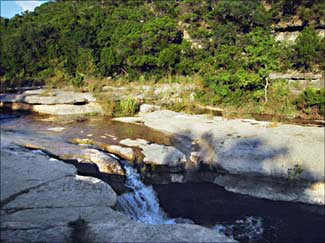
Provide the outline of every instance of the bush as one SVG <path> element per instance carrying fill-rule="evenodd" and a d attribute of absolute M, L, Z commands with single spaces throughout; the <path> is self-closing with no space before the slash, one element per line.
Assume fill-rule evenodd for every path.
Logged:
<path fill-rule="evenodd" d="M 73 87 L 80 88 L 83 86 L 84 86 L 85 82 L 84 81 L 84 76 L 80 74 L 77 74 L 75 77 L 70 80 L 70 81 L 73 86 Z"/>
<path fill-rule="evenodd" d="M 137 100 L 131 97 L 129 97 L 126 99 L 121 100 L 116 108 L 115 113 L 115 115 L 120 116 L 125 116 L 134 115 L 136 111 L 138 108 L 138 104 Z"/>
<path fill-rule="evenodd" d="M 296 101 L 296 105 L 301 109 L 306 112 L 309 113 L 311 109 L 314 109 L 314 111 L 323 116 L 325 116 L 325 89 L 323 88 L 319 90 L 314 88 L 306 88 L 298 97 Z"/>

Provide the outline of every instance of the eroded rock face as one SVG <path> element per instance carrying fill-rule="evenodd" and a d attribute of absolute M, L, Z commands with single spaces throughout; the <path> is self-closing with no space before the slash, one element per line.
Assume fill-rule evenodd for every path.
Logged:
<path fill-rule="evenodd" d="M 117 193 L 122 193 L 128 190 L 124 185 L 125 177 L 125 173 L 118 160 L 108 154 L 96 149 L 89 149 L 88 146 L 80 146 L 75 144 L 69 143 L 55 137 L 48 137 L 40 134 L 27 132 L 25 133 L 8 133 L 2 130 L 1 139 L 3 145 L 11 142 L 9 141 L 15 141 L 15 143 L 20 145 L 33 151 L 33 153 L 43 153 L 53 158 L 55 164 L 56 159 L 64 161 L 74 166 L 80 174 L 87 176 L 92 176 L 103 180 L 111 185 Z"/>
<path fill-rule="evenodd" d="M 131 162 L 133 162 L 136 158 L 136 156 L 134 152 L 131 148 L 128 148 L 117 145 L 106 145 L 102 147 L 107 151 L 107 152 L 118 155 L 118 156 Z"/>
<path fill-rule="evenodd" d="M 253 120 L 228 120 L 219 117 L 215 117 L 210 119 L 200 115 L 189 115 L 168 111 L 158 111 L 148 114 L 144 114 L 137 118 L 137 121 L 141 120 L 146 126 L 171 134 L 176 138 L 189 138 L 194 142 L 191 149 L 196 152 L 192 157 L 199 156 L 201 162 L 217 167 L 220 166 L 230 173 L 237 174 L 250 174 L 288 178 L 288 170 L 296 165 L 301 166 L 303 170 L 299 178 L 314 181 L 321 181 L 325 180 L 323 167 L 324 155 L 324 129 L 319 127 L 305 127 L 294 125 L 289 125 L 277 124 L 273 126 L 271 122 L 260 122 Z M 119 117 L 118 121 L 131 121 Z"/>
<path fill-rule="evenodd" d="M 276 32 L 275 35 L 275 40 L 278 41 L 282 42 L 284 41 L 290 44 L 294 44 L 296 40 L 300 34 L 302 32 L 298 31 L 290 31 L 285 32 L 285 31 L 283 32 Z M 325 31 L 323 30 L 317 30 L 318 34 L 320 38 L 324 38 L 325 36 Z"/>
<path fill-rule="evenodd" d="M 87 144 L 91 145 L 95 145 L 101 148 L 109 153 L 111 153 L 120 157 L 121 158 L 129 161 L 133 163 L 136 158 L 136 155 L 134 151 L 130 148 L 124 147 L 117 145 L 113 145 L 105 144 L 98 142 L 95 141 L 91 139 L 82 139 L 76 138 L 71 141 L 76 144 L 81 144 L 87 145 Z"/>
<path fill-rule="evenodd" d="M 125 173 L 123 169 L 119 163 L 119 161 L 107 154 L 95 149 L 85 149 L 81 152 L 83 152 L 83 158 L 87 161 L 93 162 L 94 163 L 98 166 L 99 170 L 101 173 L 114 174 L 125 175 Z"/>

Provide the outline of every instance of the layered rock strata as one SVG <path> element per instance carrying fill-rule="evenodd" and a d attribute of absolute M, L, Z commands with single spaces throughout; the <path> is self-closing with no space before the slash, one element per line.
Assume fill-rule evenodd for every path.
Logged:
<path fill-rule="evenodd" d="M 103 112 L 99 104 L 96 103 L 96 99 L 89 93 L 71 92 L 72 91 L 53 90 L 37 89 L 35 90 L 28 90 L 18 94 L 0 94 L 0 107 L 9 108 L 15 110 L 20 110 L 31 111 L 40 113 L 44 114 L 57 115 L 77 115 L 91 113 L 101 113 Z"/>

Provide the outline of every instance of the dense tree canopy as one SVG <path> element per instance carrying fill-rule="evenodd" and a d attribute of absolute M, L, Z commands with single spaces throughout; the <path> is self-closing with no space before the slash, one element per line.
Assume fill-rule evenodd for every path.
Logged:
<path fill-rule="evenodd" d="M 203 1 L 191 0 L 113 0 L 91 1 L 83 0 L 75 1 L 57 0 L 43 4 L 32 12 L 27 12 L 9 19 L 0 18 L 1 43 L 0 76 L 4 79 L 35 78 L 57 82 L 70 82 L 81 86 L 83 77 L 91 75 L 100 77 L 124 75 L 131 80 L 143 75 L 158 78 L 172 74 L 189 75 L 196 73 L 202 75 L 213 90 L 222 98 L 228 92 L 238 90 L 238 95 L 253 90 L 256 98 L 260 97 L 260 90 L 264 87 L 265 79 L 270 71 L 279 69 L 289 61 L 294 68 L 311 69 L 322 65 L 321 57 L 323 40 L 318 38 L 313 26 L 321 23 L 321 16 L 324 16 L 324 2 L 319 0 L 315 1 L 304 0 L 294 1 L 282 0 L 278 1 L 272 0 L 261 1 L 257 0 L 242 1 L 238 0 L 207 0 Z M 304 30 L 293 47 L 284 47 L 275 41 L 272 34 L 272 26 L 285 19 L 299 18 L 309 27 Z"/>

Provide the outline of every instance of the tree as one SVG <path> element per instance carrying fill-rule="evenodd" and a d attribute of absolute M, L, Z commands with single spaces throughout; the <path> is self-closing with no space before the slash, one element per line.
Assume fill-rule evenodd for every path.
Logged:
<path fill-rule="evenodd" d="M 313 27 L 306 27 L 300 34 L 297 39 L 295 44 L 293 47 L 294 51 L 293 56 L 293 60 L 296 67 L 305 69 L 306 70 L 311 70 L 313 66 L 320 58 L 321 40 L 318 34 Z"/>

